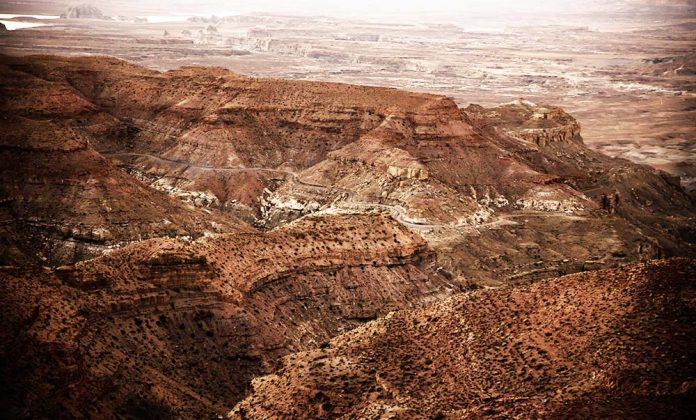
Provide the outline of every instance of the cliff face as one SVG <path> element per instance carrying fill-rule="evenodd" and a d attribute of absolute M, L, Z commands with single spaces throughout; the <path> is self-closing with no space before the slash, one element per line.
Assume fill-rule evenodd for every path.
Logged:
<path fill-rule="evenodd" d="M 558 107 L 544 106 L 539 106 L 528 101 L 519 100 L 502 106 L 486 110 L 474 105 L 467 110 L 472 113 L 482 113 L 488 122 L 494 125 L 504 133 L 542 147 L 555 143 L 577 143 L 582 144 L 582 140 L 579 123 L 571 116 Z"/>
<path fill-rule="evenodd" d="M 461 286 L 435 273 L 434 254 L 423 240 L 386 216 L 353 216 L 309 217 L 267 234 L 243 233 L 212 236 L 193 241 L 154 239 L 129 246 L 102 257 L 48 272 L 6 271 L 2 273 L 2 369 L 3 406 L 12 412 L 41 417 L 51 413 L 108 418 L 119 416 L 184 416 L 190 418 L 224 413 L 242 398 L 252 378 L 269 371 L 279 357 L 292 352 L 316 347 L 331 337 L 395 309 L 418 306 L 460 290 Z"/>
<path fill-rule="evenodd" d="M 694 409 L 696 340 L 692 337 L 695 261 L 683 259 L 636 265 L 619 269 L 578 274 L 537 283 L 530 287 L 464 293 L 421 310 L 397 312 L 333 339 L 323 348 L 286 357 L 277 373 L 254 380 L 254 391 L 230 413 L 230 418 L 240 419 L 309 417 L 316 418 L 378 418 L 389 416 L 408 418 L 548 417 L 552 418 L 649 417 L 654 416 L 680 418 Z"/>

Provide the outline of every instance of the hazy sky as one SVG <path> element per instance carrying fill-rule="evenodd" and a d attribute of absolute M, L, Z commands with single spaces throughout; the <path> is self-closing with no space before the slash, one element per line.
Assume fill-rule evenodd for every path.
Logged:
<path fill-rule="evenodd" d="M 555 0 L 345 0 L 341 1 L 307 0 L 282 1 L 277 0 L 258 0 L 254 1 L 239 1 L 217 2 L 220 7 L 261 10 L 291 12 L 302 12 L 315 11 L 319 13 L 334 14 L 361 14 L 422 13 L 434 12 L 447 13 L 456 13 L 500 10 L 513 11 L 520 11 L 534 9 L 563 8 L 577 3 L 577 1 Z"/>
<path fill-rule="evenodd" d="M 371 19 L 408 17 L 409 20 L 419 19 L 428 20 L 459 20 L 477 16 L 498 17 L 508 20 L 517 16 L 550 16 L 581 12 L 596 13 L 608 12 L 630 5 L 659 4 L 666 5 L 683 4 L 696 5 L 696 0 L 37 0 L 5 1 L 0 0 L 0 9 L 30 8 L 36 13 L 51 14 L 63 12 L 67 6 L 84 3 L 97 5 L 108 15 L 161 15 L 190 14 L 207 15 L 214 14 L 223 16 L 242 13 L 261 12 L 276 14 L 317 15 Z"/>
<path fill-rule="evenodd" d="M 247 12 L 255 11 L 260 12 L 302 14 L 367 17 L 372 16 L 429 14 L 446 15 L 462 15 L 476 13 L 515 13 L 528 12 L 576 10 L 583 7 L 595 0 L 578 1 L 560 0 L 343 0 L 339 1 L 331 0 L 294 0 L 290 1 L 274 0 L 257 0 L 221 1 L 209 0 L 197 1 L 177 0 L 166 4 L 172 4 L 183 9 L 189 9 L 193 6 L 203 13 L 212 12 L 220 13 Z"/>

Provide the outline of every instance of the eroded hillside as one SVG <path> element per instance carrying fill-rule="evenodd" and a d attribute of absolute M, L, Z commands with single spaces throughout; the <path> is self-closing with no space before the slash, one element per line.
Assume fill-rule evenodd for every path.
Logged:
<path fill-rule="evenodd" d="M 419 306 L 461 290 L 461 286 L 436 273 L 435 255 L 423 240 L 391 219 L 378 215 L 309 217 L 269 233 L 241 233 L 202 238 L 198 240 L 154 239 L 131 245 L 102 257 L 48 272 L 28 269 L 6 269 L 0 273 L 2 312 L 1 342 L 2 408 L 11 416 L 43 417 L 62 412 L 66 417 L 83 416 L 106 418 L 154 416 L 195 418 L 224 413 L 242 398 L 252 378 L 273 369 L 276 359 L 291 352 L 314 348 L 334 336 L 393 310 Z"/>
<path fill-rule="evenodd" d="M 468 315 L 489 327 L 471 351 L 493 369 L 479 379 L 496 388 L 503 371 L 523 378 L 499 389 L 541 413 L 564 413 L 567 400 L 540 396 L 561 390 L 601 392 L 612 387 L 587 388 L 581 363 L 599 363 L 608 373 L 622 356 L 630 369 L 663 359 L 650 353 L 642 359 L 616 345 L 614 355 L 598 359 L 582 336 L 612 343 L 612 334 L 626 334 L 628 346 L 662 346 L 662 318 L 682 322 L 630 287 L 653 287 L 659 295 L 666 269 L 688 279 L 694 264 L 679 260 L 620 271 L 578 275 L 522 289 L 490 290 L 443 299 L 479 286 L 510 285 L 663 256 L 694 255 L 694 204 L 675 179 L 665 173 L 593 152 L 584 146 L 578 122 L 559 108 L 518 101 L 490 109 L 474 105 L 462 110 L 448 97 L 365 86 L 251 78 L 220 69 L 189 67 L 161 73 L 109 58 L 3 57 L 0 66 L 0 216 L 0 361 L 2 414 L 8 417 L 168 417 L 199 418 L 226 414 L 249 393 L 253 378 L 275 371 L 283 355 L 341 351 L 327 340 L 371 321 L 377 322 L 333 342 L 353 348 L 352 339 L 368 332 L 391 343 L 378 346 L 391 372 L 413 362 L 414 370 L 446 368 L 419 359 L 430 351 L 463 351 L 460 331 L 437 321 Z M 421 405 L 398 399 L 398 388 L 417 386 L 423 392 L 441 389 L 424 380 L 415 384 L 409 370 L 399 371 L 403 381 L 372 374 L 381 361 L 367 358 L 359 367 L 342 354 L 340 382 L 332 369 L 308 372 L 315 380 L 349 387 L 351 400 L 322 391 L 305 398 L 303 367 L 289 383 L 265 378 L 235 414 L 286 415 L 298 404 L 319 417 L 341 412 L 369 415 L 388 411 L 446 409 L 454 416 L 477 412 L 482 395 L 467 364 L 453 366 L 477 386 L 461 388 L 466 406 L 448 405 L 440 392 Z M 388 325 L 427 313 L 435 314 L 415 332 L 410 324 L 394 333 Z M 678 395 L 674 383 L 640 387 L 649 395 Z M 517 352 L 536 356 L 508 359 L 509 333 L 523 334 Z M 559 319 L 568 321 L 568 336 L 538 336 Z M 579 350 L 561 361 L 548 339 Z M 432 308 L 378 319 L 391 311 L 412 311 L 432 303 Z M 634 337 L 644 319 L 648 339 Z M 585 328 L 604 312 L 596 332 Z M 427 352 L 406 344 L 427 341 Z M 526 312 L 544 315 L 516 323 Z M 676 378 L 672 364 L 667 364 L 665 377 Z M 678 298 L 668 302 L 677 309 L 686 304 Z M 601 280 L 607 274 L 623 286 Z"/>
<path fill-rule="evenodd" d="M 685 418 L 694 411 L 696 343 L 693 337 L 696 265 L 693 260 L 677 259 L 567 276 L 524 287 L 463 293 L 422 310 L 396 312 L 334 339 L 320 349 L 288 356 L 275 374 L 254 380 L 254 392 L 229 414 L 232 419 L 295 418 L 509 418 Z"/>
<path fill-rule="evenodd" d="M 591 151 L 583 145 L 579 123 L 559 108 L 520 101 L 494 108 L 471 107 L 461 110 L 447 97 L 388 89 L 327 83 L 250 78 L 219 69 L 189 67 L 161 73 L 109 58 L 5 57 L 3 58 L 3 110 L 16 117 L 4 121 L 8 132 L 22 132 L 2 148 L 8 160 L 3 185 L 32 185 L 21 191 L 15 186 L 3 194 L 7 218 L 41 225 L 44 238 L 26 234 L 30 229 L 14 222 L 15 245 L 29 254 L 38 243 L 50 243 L 41 251 L 49 262 L 72 262 L 95 253 L 69 254 L 63 248 L 88 247 L 94 242 L 116 245 L 138 236 L 112 214 L 144 219 L 136 230 L 143 236 L 193 236 L 248 228 L 240 219 L 265 230 L 311 213 L 385 213 L 424 237 L 437 250 L 441 267 L 452 275 L 490 282 L 523 281 L 661 256 L 684 255 L 694 251 L 694 203 L 682 190 L 677 179 L 659 171 Z M 94 219 L 77 234 L 65 233 L 66 208 Z M 83 176 L 75 181 L 81 192 L 63 192 L 61 181 L 73 175 L 49 169 L 48 163 Z M 115 184 L 134 198 L 110 197 L 111 189 L 82 183 Z M 27 136 L 41 134 L 53 139 L 34 152 Z M 53 210 L 44 190 L 59 191 L 64 204 Z M 147 207 L 131 216 L 113 210 L 131 203 Z M 155 189 L 179 200 L 165 200 L 151 190 Z M 82 210 L 78 207 L 92 200 L 95 208 Z M 79 168 L 94 159 L 95 168 Z M 149 196 L 137 199 L 136 189 Z"/>

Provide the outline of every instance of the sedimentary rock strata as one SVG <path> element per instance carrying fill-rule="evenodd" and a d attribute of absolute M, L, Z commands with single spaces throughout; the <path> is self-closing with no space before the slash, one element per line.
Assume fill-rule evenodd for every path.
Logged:
<path fill-rule="evenodd" d="M 96 256 L 112 248 L 150 237 L 173 236 L 197 237 L 207 232 L 214 232 L 252 229 L 231 218 L 223 218 L 186 205 L 177 199 L 150 189 L 121 171 L 93 149 L 88 138 L 64 124 L 30 118 L 5 116 L 0 122 L 3 133 L 0 143 L 0 158 L 4 162 L 0 169 L 2 206 L 0 210 L 3 220 L 0 260 L 3 265 L 31 263 L 49 265 L 57 265 Z"/>
<path fill-rule="evenodd" d="M 508 362 L 507 332 L 521 336 L 522 345 L 535 346 L 538 338 L 511 320 L 518 315 L 544 313 L 539 323 L 567 320 L 572 335 L 592 320 L 585 311 L 607 312 L 609 324 L 619 319 L 618 304 L 625 301 L 662 316 L 655 304 L 590 274 L 519 289 L 490 290 L 441 302 L 449 296 L 482 286 L 513 285 L 664 256 L 694 253 L 694 204 L 674 178 L 656 170 L 598 154 L 585 147 L 575 119 L 556 107 L 519 102 L 488 108 L 473 105 L 463 109 L 444 96 L 341 84 L 250 78 L 218 68 L 187 67 L 162 73 L 110 58 L 1 57 L 0 176 L 0 361 L 2 408 L 12 417 L 49 417 L 61 412 L 70 417 L 120 418 L 148 416 L 198 418 L 226 414 L 249 393 L 252 379 L 276 371 L 280 358 L 294 352 L 326 352 L 329 339 L 376 319 L 377 323 L 355 334 L 378 333 L 396 349 L 389 363 L 422 365 L 404 354 L 422 354 L 382 327 L 426 312 L 404 312 L 379 320 L 390 311 L 416 310 L 430 303 L 443 318 L 465 316 L 493 328 L 475 349 L 494 371 L 485 380 L 497 387 L 498 374 L 513 364 L 525 380 L 516 382 L 509 394 L 530 399 L 528 409 L 554 413 L 558 407 L 538 399 L 559 388 L 537 380 L 535 361 Z M 346 377 L 360 376 L 355 382 L 340 380 L 355 400 L 338 400 L 322 391 L 306 398 L 289 383 L 264 378 L 234 415 L 286 415 L 296 402 L 318 417 L 344 412 L 362 416 L 399 411 L 398 388 L 413 386 L 367 372 L 378 359 L 365 359 L 364 364 L 341 365 Z M 408 413 L 450 407 L 447 415 L 478 414 L 481 394 L 476 387 L 463 391 L 462 406 L 440 403 L 441 393 L 419 405 L 403 400 Z M 691 273 L 693 264 L 679 260 L 608 273 L 627 287 L 647 281 L 664 266 Z M 423 322 L 423 331 L 398 328 L 418 340 L 427 340 L 432 351 L 445 351 L 447 325 L 433 318 Z M 616 359 L 597 359 L 581 339 L 563 336 L 563 347 L 579 346 L 581 352 L 552 367 L 551 375 L 595 359 L 612 367 Z M 630 335 L 629 345 L 644 345 L 633 336 L 635 324 L 613 324 L 594 333 L 599 344 L 613 332 Z M 574 309 L 572 321 L 558 308 L 577 299 L 595 306 Z M 616 348 L 631 369 L 643 362 Z M 315 380 L 333 382 L 331 364 Z M 287 388 L 287 398 L 264 396 Z M 499 329 L 480 313 L 505 322 Z M 531 348 L 542 365 L 550 357 Z M 663 395 L 653 385 L 645 387 L 649 395 Z M 586 293 L 577 287 L 579 281 L 588 281 Z M 362 385 L 372 389 L 364 402 Z M 485 348 L 503 348 L 496 356 Z M 342 354 L 337 363 L 353 360 Z M 606 305 L 594 298 L 607 295 Z M 647 323 L 658 332 L 662 324 Z"/>
<path fill-rule="evenodd" d="M 136 180 L 212 215 L 213 226 L 188 226 L 157 215 L 173 223 L 168 235 L 233 230 L 218 216 L 271 229 L 309 213 L 384 212 L 423 236 L 436 248 L 446 269 L 459 275 L 496 281 L 537 271 L 537 264 L 548 265 L 507 240 L 530 228 L 540 233 L 523 234 L 521 242 L 556 251 L 553 264 L 561 274 L 579 269 L 590 260 L 609 266 L 655 256 L 688 254 L 693 248 L 693 203 L 674 179 L 666 174 L 588 150 L 583 144 L 577 121 L 557 107 L 518 102 L 494 108 L 471 106 L 462 110 L 451 100 L 442 96 L 339 84 L 249 78 L 218 69 L 192 67 L 161 73 L 107 58 L 7 58 L 3 67 L 4 110 L 18 117 L 5 123 L 9 131 L 25 132 L 14 143 L 22 143 L 29 135 L 44 149 L 56 141 L 59 149 L 79 141 Z M 480 246 L 492 250 L 503 270 L 456 262 L 473 259 L 472 235 Z M 109 236 L 130 240 L 107 223 L 96 223 L 76 235 L 100 240 Z M 600 241 L 579 239 L 573 249 L 564 244 L 569 224 L 570 230 L 595 235 Z M 67 262 L 93 253 L 45 255 L 49 261 Z M 142 237 L 162 236 L 164 228 Z M 616 201 L 607 207 L 605 197 Z"/>
<path fill-rule="evenodd" d="M 102 257 L 49 271 L 8 269 L 2 272 L 2 371 L 3 405 L 9 413 L 40 417 L 59 412 L 71 416 L 114 418 L 120 416 L 182 416 L 189 418 L 225 413 L 242 398 L 252 378 L 273 369 L 278 358 L 291 352 L 317 347 L 331 337 L 393 310 L 419 306 L 459 291 L 463 286 L 435 272 L 435 255 L 422 239 L 383 215 L 309 217 L 267 234 L 243 233 L 212 236 L 193 241 L 177 239 L 153 239 L 131 245 Z"/>

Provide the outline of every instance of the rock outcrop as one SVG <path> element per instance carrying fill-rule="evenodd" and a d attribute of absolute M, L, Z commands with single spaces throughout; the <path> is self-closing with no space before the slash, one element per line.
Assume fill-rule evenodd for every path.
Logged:
<path fill-rule="evenodd" d="M 395 312 L 332 340 L 322 348 L 285 357 L 282 366 L 274 374 L 253 380 L 254 391 L 229 414 L 233 419 L 294 418 L 457 418 L 508 417 L 537 418 L 688 417 L 695 407 L 696 341 L 693 337 L 696 260 L 677 259 L 640 264 L 619 269 L 578 274 L 537 283 L 530 287 L 472 292 L 456 296 L 421 310 Z"/>
<path fill-rule="evenodd" d="M 90 4 L 80 4 L 82 5 L 71 6 L 63 13 L 59 16 L 63 19 L 109 19 L 109 17 L 105 16 L 100 9 Z"/>
<path fill-rule="evenodd" d="M 667 255 L 688 255 L 694 252 L 694 204 L 671 176 L 594 152 L 584 146 L 574 119 L 558 109 L 525 104 L 461 109 L 444 96 L 340 84 L 249 78 L 222 69 L 189 67 L 162 73 L 110 58 L 2 57 L 0 72 L 0 217 L 0 403 L 10 417 L 91 417 L 95 418 L 164 417 L 201 418 L 224 415 L 250 391 L 251 379 L 278 369 L 280 358 L 294 352 L 326 350 L 329 339 L 393 311 L 412 310 L 480 285 L 516 284 Z M 566 316 L 557 309 L 572 298 L 615 315 L 621 299 L 656 313 L 649 300 L 596 282 L 589 275 L 586 294 L 568 278 L 519 291 L 485 291 L 436 305 L 432 311 L 457 318 L 450 305 L 463 305 L 461 313 L 489 327 L 476 350 L 490 367 L 503 362 L 483 349 L 508 348 L 504 332 L 527 333 L 523 323 L 513 325 L 511 298 L 517 311 L 544 325 Z M 363 404 L 361 383 L 373 388 L 366 400 L 387 401 L 385 411 L 398 412 L 400 381 L 349 364 L 344 374 L 361 376 L 347 385 L 356 398 L 351 404 L 359 415 L 382 411 L 382 405 Z M 516 381 L 511 395 L 529 397 L 529 408 L 544 413 L 555 406 L 538 403 L 539 394 L 568 388 L 544 385 L 522 360 L 518 374 L 537 381 Z M 470 337 L 432 318 L 433 336 L 412 336 L 448 353 Z M 553 365 L 556 374 L 588 360 L 613 365 L 615 359 L 595 359 L 583 340 L 565 337 L 564 348 L 580 347 L 582 354 Z M 307 411 L 322 416 L 353 409 L 323 392 L 313 395 Z M 243 408 L 252 414 L 286 413 L 288 397 L 304 405 L 303 391 L 267 405 Z M 569 320 L 571 334 L 592 320 L 579 308 Z M 439 408 L 440 392 L 421 406 L 404 399 L 404 406 L 413 410 Z M 482 302 L 503 306 L 506 325 L 485 324 L 498 314 Z M 593 332 L 602 345 L 612 332 L 636 330 L 621 325 Z M 566 286 L 573 292 L 547 307 L 544 294 L 554 297 Z M 478 388 L 458 396 L 458 401 L 480 402 Z M 609 296 L 602 305 L 591 300 L 593 292 Z M 484 377 L 490 385 L 501 379 L 497 370 Z M 645 323 L 651 334 L 658 334 L 663 324 Z M 265 400 L 263 385 L 249 398 Z M 460 371 L 468 381 L 479 370 Z M 627 345 L 644 345 L 631 334 Z M 535 335 L 522 343 L 531 346 L 539 341 Z M 410 354 L 428 353 L 404 345 Z M 399 338 L 391 344 L 400 358 Z M 647 392 L 658 395 L 655 387 L 645 385 Z"/>
<path fill-rule="evenodd" d="M 500 128 L 506 133 L 542 147 L 554 143 L 568 143 L 573 142 L 582 143 L 579 123 L 571 116 L 558 107 L 539 106 L 528 101 L 521 100 L 485 111 L 485 116 L 491 123 Z M 469 109 L 476 113 L 480 108 L 473 107 Z"/>

